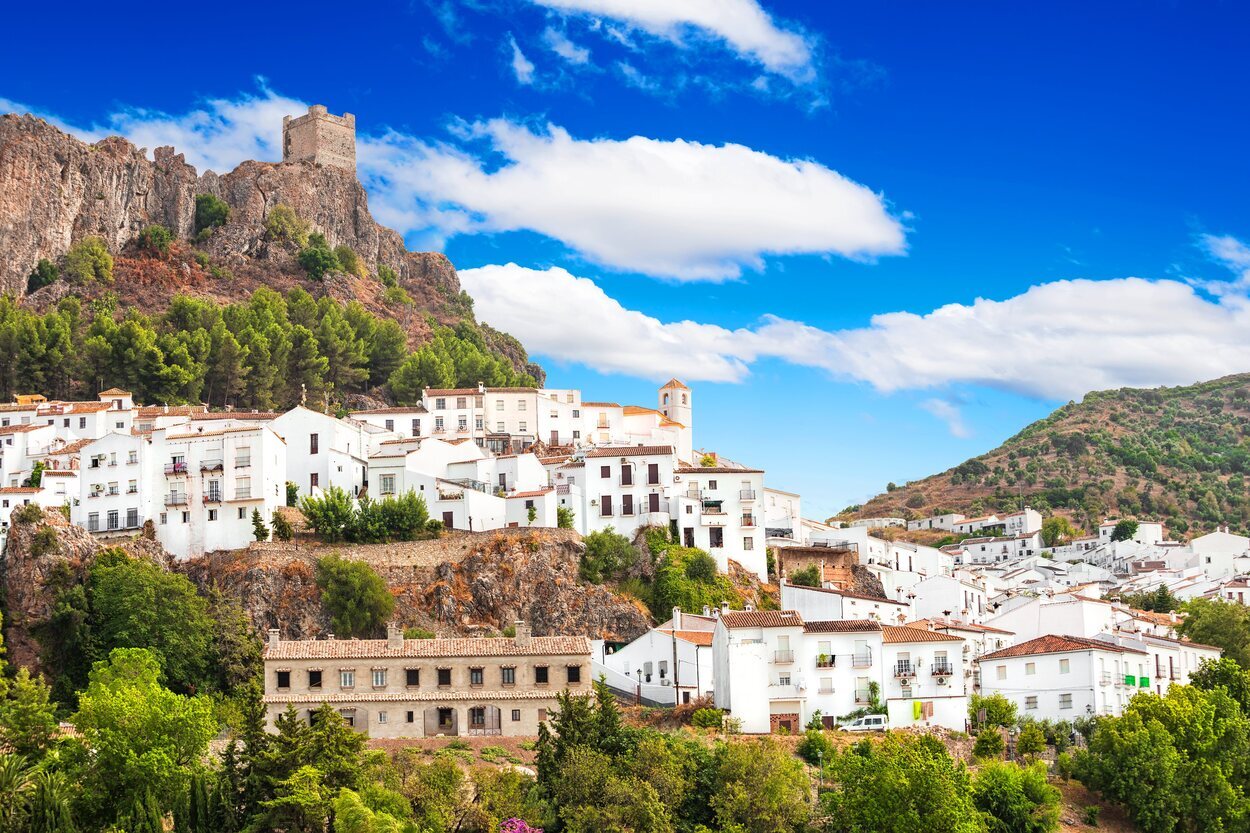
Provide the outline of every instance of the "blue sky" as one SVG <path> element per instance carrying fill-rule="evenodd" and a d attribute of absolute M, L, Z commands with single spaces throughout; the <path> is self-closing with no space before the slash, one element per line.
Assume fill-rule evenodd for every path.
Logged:
<path fill-rule="evenodd" d="M 1235 3 L 801 3 L 778 0 L 451 0 L 387 5 L 355 15 L 340 3 L 196 6 L 133 4 L 124 15 L 84 10 L 58 21 L 54 61 L 46 37 L 13 38 L 0 58 L 0 96 L 7 108 L 37 111 L 88 138 L 120 131 L 146 147 L 171 141 L 195 163 L 223 170 L 245 157 L 275 158 L 281 113 L 314 102 L 357 114 L 363 178 L 375 212 L 417 246 L 443 249 L 461 270 L 482 318 L 516 333 L 548 368 L 552 385 L 582 387 L 590 397 L 650 403 L 656 382 L 677 374 L 695 387 L 696 444 L 768 469 L 771 485 L 803 492 L 809 516 L 822 517 L 898 482 L 936 472 L 995 445 L 1028 422 L 1093 388 L 1184 383 L 1250 369 L 1250 263 L 1246 152 L 1249 11 Z M 26 4 L 6 15 L 16 30 L 43 31 L 43 16 Z"/>

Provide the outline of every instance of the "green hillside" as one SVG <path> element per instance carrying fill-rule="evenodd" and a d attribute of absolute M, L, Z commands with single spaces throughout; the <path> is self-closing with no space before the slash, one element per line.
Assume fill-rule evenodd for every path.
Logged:
<path fill-rule="evenodd" d="M 1091 531 L 1103 517 L 1126 516 L 1163 520 L 1174 537 L 1186 537 L 1226 523 L 1236 532 L 1250 530 L 1250 494 L 1247 490 L 1250 467 L 1250 374 L 1239 374 L 1190 386 L 1152 389 L 1123 389 L 1090 393 L 1079 403 L 1070 403 L 1020 431 L 997 448 L 938 474 L 891 489 L 861 506 L 848 508 L 840 517 L 904 516 L 912 519 L 951 510 L 971 514 L 1012 509 L 1026 503 L 1043 512 L 1068 515 L 1077 525 Z"/>

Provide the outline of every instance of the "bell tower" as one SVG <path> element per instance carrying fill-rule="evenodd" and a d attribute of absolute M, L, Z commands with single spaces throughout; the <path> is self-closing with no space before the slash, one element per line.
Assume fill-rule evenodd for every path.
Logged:
<path fill-rule="evenodd" d="M 692 448 L 692 394 L 690 388 L 674 377 L 658 389 L 658 410 L 666 417 L 681 426 L 679 433 L 678 454 L 684 461 L 691 462 Z"/>

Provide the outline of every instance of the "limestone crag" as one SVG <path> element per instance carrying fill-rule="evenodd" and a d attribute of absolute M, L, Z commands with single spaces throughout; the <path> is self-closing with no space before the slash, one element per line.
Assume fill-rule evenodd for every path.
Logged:
<path fill-rule="evenodd" d="M 0 586 L 4 588 L 5 636 L 9 661 L 33 669 L 39 666 L 39 648 L 33 636 L 34 629 L 52 613 L 56 598 L 53 587 L 59 582 L 81 578 L 100 552 L 109 546 L 119 546 L 131 556 L 145 558 L 165 566 L 169 565 L 169 557 L 156 541 L 141 536 L 116 542 L 102 542 L 80 527 L 72 525 L 58 509 L 43 510 L 37 520 L 25 520 L 20 509 L 14 512 L 0 564 Z M 35 537 L 44 529 L 51 529 L 55 537 L 52 541 L 35 546 Z"/>
<path fill-rule="evenodd" d="M 369 212 L 366 193 L 352 171 L 307 162 L 275 163 L 248 161 L 222 176 L 208 170 L 201 176 L 171 147 L 156 148 L 150 161 L 142 150 L 121 137 L 109 137 L 90 145 L 31 115 L 0 115 L 0 291 L 23 294 L 27 276 L 40 258 L 56 259 L 63 256 L 73 242 L 90 235 L 100 235 L 117 254 L 148 224 L 161 223 L 183 240 L 192 237 L 196 194 L 211 193 L 226 201 L 232 209 L 230 221 L 201 246 L 227 263 L 234 258 L 266 259 L 272 253 L 264 237 L 264 217 L 280 202 L 291 206 L 333 245 L 348 245 L 369 265 L 382 264 L 395 270 L 403 284 L 452 296 L 460 291 L 453 265 L 442 254 L 408 252 L 399 233 L 376 224 Z"/>

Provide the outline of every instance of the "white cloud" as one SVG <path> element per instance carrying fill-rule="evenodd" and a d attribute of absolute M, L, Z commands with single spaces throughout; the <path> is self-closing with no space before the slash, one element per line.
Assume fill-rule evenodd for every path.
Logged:
<path fill-rule="evenodd" d="M 813 77 L 811 44 L 803 34 L 780 25 L 754 0 L 530 0 L 538 5 L 567 14 L 579 14 L 598 19 L 607 18 L 681 45 L 694 44 L 698 39 L 696 35 L 721 41 L 741 57 L 756 62 L 770 71 L 800 81 L 808 81 Z"/>
<path fill-rule="evenodd" d="M 571 41 L 565 33 L 552 27 L 547 27 L 543 34 L 543 41 L 554 53 L 569 63 L 577 65 L 583 65 L 589 62 L 590 50 Z"/>
<path fill-rule="evenodd" d="M 509 35 L 508 39 L 511 53 L 511 66 L 517 82 L 523 85 L 531 85 L 534 80 L 535 66 L 523 53 L 513 36 Z"/>
<path fill-rule="evenodd" d="M 432 145 L 397 133 L 361 142 L 361 160 L 392 211 L 391 218 L 420 217 L 452 234 L 466 230 L 493 231 L 531 230 L 561 241 L 587 258 L 608 267 L 679 279 L 719 280 L 738 276 L 744 267 L 759 268 L 766 254 L 837 254 L 857 259 L 904 252 L 904 229 L 875 192 L 814 161 L 782 159 L 738 144 L 711 145 L 677 139 L 668 141 L 636 136 L 625 140 L 577 139 L 555 124 L 538 131 L 512 121 L 498 119 L 469 126 L 471 137 L 485 142 L 492 154 L 474 155 L 448 144 Z"/>
<path fill-rule="evenodd" d="M 479 317 L 517 336 L 536 354 L 654 380 L 679 371 L 691 380 L 742 381 L 753 363 L 766 358 L 823 369 L 837 379 L 867 383 L 884 392 L 976 384 L 1051 399 L 1077 398 L 1093 389 L 1184 384 L 1250 369 L 1250 306 L 1244 298 L 1207 300 L 1183 283 L 1132 278 L 1102 281 L 1077 280 L 1048 283 L 1002 301 L 979 299 L 971 304 L 951 304 L 924 315 L 900 311 L 876 316 L 863 328 L 831 331 L 768 315 L 755 327 L 733 329 L 692 321 L 666 322 L 623 307 L 589 281 L 557 268 L 540 271 L 509 264 L 461 271 L 462 282 L 476 299 Z"/>
<path fill-rule="evenodd" d="M 957 438 L 967 438 L 971 436 L 971 432 L 964 420 L 960 407 L 946 399 L 932 398 L 919 403 L 921 408 L 946 424 L 951 435 Z"/>

